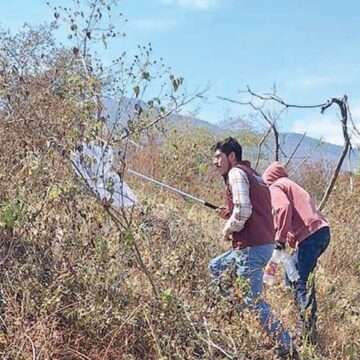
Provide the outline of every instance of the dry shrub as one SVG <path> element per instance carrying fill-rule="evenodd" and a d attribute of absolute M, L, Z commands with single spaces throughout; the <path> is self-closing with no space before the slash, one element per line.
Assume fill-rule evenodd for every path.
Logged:
<path fill-rule="evenodd" d="M 1 315 L 4 320 L 0 337 L 1 359 L 226 359 L 273 359 L 272 344 L 249 312 L 237 313 L 236 306 L 241 300 L 242 283 L 234 282 L 229 272 L 230 285 L 235 287 L 235 298 L 222 299 L 207 273 L 207 263 L 213 257 L 230 246 L 219 241 L 220 222 L 214 212 L 132 178 L 128 180 L 143 203 L 134 211 L 127 231 L 120 231 L 107 212 L 78 182 L 68 161 L 68 154 L 89 129 L 101 131 L 101 123 L 89 115 L 101 110 L 93 97 L 84 97 L 83 88 L 96 90 L 97 79 L 84 77 L 77 66 L 68 66 L 69 53 L 62 49 L 44 60 L 46 72 L 16 71 L 10 57 L 4 64 L 0 75 L 1 95 L 0 120 L 0 227 Z M 357 359 L 359 350 L 358 306 L 360 257 L 357 244 L 358 224 L 358 183 L 354 193 L 347 192 L 347 179 L 341 179 L 325 212 L 331 223 L 332 239 L 330 247 L 321 260 L 317 274 L 318 288 L 320 345 L 315 349 L 304 349 L 320 359 Z M 165 139 L 151 133 L 142 150 L 132 154 L 129 166 L 217 204 L 222 204 L 222 181 L 212 177 L 209 168 L 213 137 L 207 130 L 188 128 L 186 132 L 171 130 Z M 264 295 L 291 331 L 297 319 L 291 299 L 279 284 Z M 314 167 L 301 173 L 309 176 L 302 183 L 315 194 L 323 189 L 319 184 L 324 174 Z M 51 43 L 49 35 L 42 30 L 31 38 L 41 51 Z M 134 249 L 135 244 L 145 267 L 141 265 Z M 19 46 L 29 39 L 25 36 Z"/>
<path fill-rule="evenodd" d="M 291 177 L 294 180 L 307 190 L 314 199 L 319 204 L 323 196 L 324 196 L 325 190 L 332 174 L 335 165 L 333 163 L 329 163 L 325 161 L 320 162 L 316 162 L 306 163 L 299 168 L 295 172 Z M 297 168 L 290 166 L 288 170 L 289 174 Z"/>
<path fill-rule="evenodd" d="M 120 233 L 96 201 L 81 190 L 61 153 L 45 146 L 48 135 L 39 138 L 33 135 L 26 141 L 34 153 L 41 154 L 41 166 L 32 170 L 33 163 L 22 162 L 25 157 L 17 136 L 8 130 L 5 120 L 2 124 L 2 144 L 15 143 L 12 159 L 3 159 L 12 176 L 10 182 L 7 172 L 2 178 L 1 227 L 2 290 L 7 305 L 3 308 L 8 332 L 1 337 L 1 354 L 3 359 L 28 359 L 35 355 L 42 359 L 166 359 L 222 359 L 226 358 L 249 359 L 273 359 L 273 345 L 263 333 L 252 315 L 245 311 L 240 316 L 235 309 L 236 300 L 221 298 L 207 274 L 207 261 L 230 246 L 219 241 L 220 222 L 214 212 L 133 178 L 128 178 L 143 203 L 133 214 L 132 233 L 159 293 L 159 298 L 155 298 L 148 280 L 134 257 L 130 240 Z M 332 224 L 332 243 L 320 262 L 317 274 L 318 290 L 320 345 L 315 349 L 304 349 L 320 359 L 356 359 L 358 348 L 358 322 L 359 256 L 356 249 L 357 217 L 356 193 L 349 194 L 346 179 L 341 179 L 325 212 Z M 214 139 L 203 130 L 193 130 L 185 136 L 179 132 L 171 134 L 165 142 L 148 144 L 143 150 L 134 154 L 130 165 L 136 169 L 218 204 L 222 202 L 222 182 L 208 176 L 209 148 Z M 296 312 L 291 299 L 279 284 L 266 292 L 265 297 L 291 331 L 296 324 Z M 51 119 L 68 119 L 72 116 L 50 116 L 74 111 L 72 105 L 60 106 L 55 102 L 35 126 L 40 127 Z M 73 137 L 70 125 L 69 132 L 61 135 L 62 141 Z M 26 124 L 16 130 L 25 137 Z M 2 153 L 9 152 L 8 146 Z"/>

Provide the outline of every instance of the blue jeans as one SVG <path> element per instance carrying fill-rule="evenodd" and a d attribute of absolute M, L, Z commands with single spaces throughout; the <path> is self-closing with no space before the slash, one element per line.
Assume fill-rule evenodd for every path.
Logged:
<path fill-rule="evenodd" d="M 315 284 L 315 279 L 313 278 L 309 281 L 309 276 L 314 270 L 317 264 L 317 260 L 326 249 L 330 241 L 330 232 L 329 227 L 323 227 L 298 244 L 297 250 L 293 257 L 295 263 L 298 269 L 300 278 L 294 285 L 295 289 L 295 299 L 300 312 L 301 319 L 307 330 L 310 330 L 316 326 L 317 316 L 317 306 Z M 309 316 L 304 316 L 308 309 L 309 311 Z"/>
<path fill-rule="evenodd" d="M 267 333 L 277 336 L 277 339 L 282 346 L 289 346 L 291 342 L 290 336 L 283 328 L 279 320 L 277 320 L 271 311 L 268 303 L 259 297 L 263 291 L 263 270 L 270 259 L 274 248 L 273 244 L 249 247 L 241 250 L 231 250 L 220 255 L 212 260 L 208 266 L 210 274 L 220 283 L 220 278 L 224 271 L 235 265 L 237 276 L 249 280 L 251 289 L 244 299 L 248 308 L 258 314 L 260 322 Z"/>

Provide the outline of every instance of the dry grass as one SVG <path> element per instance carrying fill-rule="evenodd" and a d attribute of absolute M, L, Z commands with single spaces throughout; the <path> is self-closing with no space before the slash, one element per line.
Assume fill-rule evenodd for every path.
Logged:
<path fill-rule="evenodd" d="M 254 318 L 246 311 L 239 316 L 235 310 L 234 303 L 221 297 L 207 275 L 207 265 L 210 259 L 229 247 L 218 239 L 221 223 L 214 212 L 133 178 L 126 178 L 142 201 L 132 214 L 124 214 L 129 222 L 122 230 L 101 204 L 80 185 L 71 168 L 68 157 L 78 140 L 91 135 L 92 130 L 102 131 L 102 124 L 88 119 L 99 109 L 97 104 L 84 96 L 84 89 L 96 90 L 96 79 L 79 77 L 77 67 L 68 67 L 70 54 L 60 51 L 44 65 L 47 70 L 37 74 L 32 67 L 24 76 L 14 71 L 10 59 L 0 74 L 1 91 L 0 124 L 0 257 L 1 289 L 5 303 L 1 304 L 1 314 L 4 320 L 0 337 L 0 359 L 86 359 L 99 360 L 122 359 L 274 359 L 271 341 L 263 334 Z M 319 264 L 317 273 L 320 341 L 317 348 L 303 347 L 302 352 L 312 359 L 360 359 L 359 300 L 360 255 L 357 236 L 359 232 L 359 180 L 355 184 L 355 192 L 349 193 L 346 179 L 340 179 L 325 212 L 331 224 L 332 242 Z M 223 203 L 223 183 L 212 176 L 209 166 L 210 145 L 215 141 L 208 131 L 189 128 L 185 132 L 171 131 L 159 142 L 157 132 L 150 129 L 140 140 L 147 144 L 141 151 L 133 152 L 128 166 L 217 204 Z M 296 315 L 292 300 L 285 292 L 280 283 L 265 292 L 265 297 L 291 331 L 295 327 Z M 301 181 L 310 191 L 321 192 L 319 179 L 323 179 L 324 169 L 313 167 L 303 171 Z M 242 283 L 236 283 L 236 294 L 240 294 Z M 242 301 L 240 295 L 234 300 Z"/>
<path fill-rule="evenodd" d="M 232 303 L 220 297 L 207 275 L 207 263 L 214 256 L 227 248 L 228 244 L 219 241 L 220 222 L 212 211 L 131 178 L 127 178 L 144 202 L 133 215 L 132 230 L 146 265 L 152 275 L 160 295 L 157 300 L 154 296 L 148 279 L 137 265 L 131 247 L 125 242 L 119 242 L 118 232 L 100 205 L 79 190 L 66 166 L 58 164 L 58 169 L 63 175 L 56 184 L 61 190 L 51 193 L 52 183 L 48 184 L 47 195 L 44 199 L 29 191 L 17 197 L 25 206 L 12 227 L 3 225 L 1 232 L 2 287 L 6 302 L 4 310 L 8 331 L 1 336 L 1 354 L 4 359 L 120 359 L 273 359 L 270 340 L 266 338 L 251 315 L 246 312 L 241 316 L 237 314 Z M 319 264 L 317 272 L 320 341 L 317 348 L 303 347 L 302 352 L 312 359 L 357 359 L 359 346 L 358 307 L 360 257 L 357 245 L 358 222 L 356 210 L 358 206 L 357 187 L 354 193 L 348 192 L 346 179 L 341 179 L 326 210 L 326 215 L 331 222 L 332 242 Z M 181 157 L 184 153 L 189 154 L 185 143 L 178 159 L 166 162 L 170 155 L 167 144 L 150 150 L 155 163 L 150 163 L 147 150 L 137 153 L 132 165 L 147 173 L 153 168 L 158 179 L 168 178 L 168 182 L 217 203 L 221 201 L 222 183 L 204 178 L 204 174 L 195 172 L 191 156 Z M 295 327 L 296 314 L 291 297 L 285 291 L 279 278 L 278 284 L 265 292 L 265 297 L 291 331 Z M 3 194 L 15 193 L 17 182 L 8 183 L 2 182 Z M 205 162 L 209 137 L 202 142 L 198 140 Z M 16 206 L 7 195 L 3 197 L 3 217 L 6 206 Z M 193 131 L 194 139 L 187 135 L 190 147 L 198 135 Z M 179 170 L 176 176 L 168 177 L 172 168 Z M 39 190 L 44 183 L 39 176 Z"/>

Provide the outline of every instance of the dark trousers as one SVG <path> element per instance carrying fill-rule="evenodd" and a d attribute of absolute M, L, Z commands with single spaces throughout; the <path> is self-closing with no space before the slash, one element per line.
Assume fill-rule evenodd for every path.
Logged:
<path fill-rule="evenodd" d="M 315 284 L 315 275 L 313 272 L 317 264 L 317 260 L 326 249 L 330 241 L 330 232 L 329 227 L 323 227 L 298 244 L 297 250 L 294 255 L 294 260 L 298 268 L 300 279 L 294 284 L 295 290 L 295 299 L 300 312 L 301 321 L 306 331 L 310 331 L 316 327 L 317 315 L 317 306 Z"/>

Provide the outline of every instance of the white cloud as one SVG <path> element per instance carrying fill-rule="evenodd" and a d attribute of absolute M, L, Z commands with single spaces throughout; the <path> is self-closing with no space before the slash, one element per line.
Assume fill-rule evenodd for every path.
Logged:
<path fill-rule="evenodd" d="M 307 116 L 297 120 L 293 123 L 289 131 L 303 134 L 305 131 L 309 137 L 320 138 L 327 142 L 338 145 L 343 145 L 344 141 L 339 111 L 337 106 L 333 105 L 332 110 L 328 109 L 323 115 L 319 114 L 312 115 L 310 114 Z M 353 121 L 358 131 L 360 131 L 360 106 L 358 100 L 354 106 L 350 105 L 350 110 Z M 348 122 L 349 135 L 350 135 L 353 146 L 360 146 L 360 135 L 354 128 L 352 123 L 349 117 Z"/>
<path fill-rule="evenodd" d="M 326 115 L 322 116 L 317 116 L 309 121 L 299 120 L 294 122 L 291 131 L 298 133 L 302 133 L 306 132 L 308 137 L 309 136 L 317 139 L 321 138 L 326 142 L 339 145 L 343 145 L 344 142 L 342 132 L 341 124 L 339 119 L 326 117 Z"/>
<path fill-rule="evenodd" d="M 206 10 L 215 6 L 218 1 L 219 0 L 162 0 L 163 3 L 168 5 L 172 4 L 180 6 L 186 8 L 192 8 L 202 10 Z"/>
<path fill-rule="evenodd" d="M 352 108 L 350 107 L 351 114 L 355 122 L 359 123 L 360 119 L 360 105 L 359 105 Z"/>
<path fill-rule="evenodd" d="M 360 133 L 359 135 L 360 129 L 360 105 L 359 105 L 352 107 L 350 105 L 350 111 L 353 122 L 356 128 L 357 129 L 355 129 L 351 131 L 352 141 L 353 145 L 360 147 Z M 351 127 L 354 125 L 350 122 L 349 121 L 349 126 Z"/>

